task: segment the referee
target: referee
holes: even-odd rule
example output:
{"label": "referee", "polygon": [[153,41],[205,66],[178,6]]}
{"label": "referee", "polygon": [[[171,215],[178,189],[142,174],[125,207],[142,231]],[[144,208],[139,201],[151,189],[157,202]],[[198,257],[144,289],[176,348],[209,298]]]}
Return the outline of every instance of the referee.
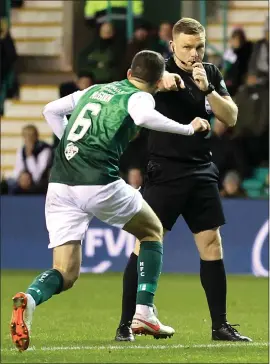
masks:
{"label": "referee", "polygon": [[[152,208],[160,219],[164,228],[164,232],[171,230],[178,217],[182,215],[193,235],[200,257],[200,277],[202,286],[205,292],[212,322],[212,340],[241,341],[253,341],[249,338],[242,335],[228,323],[226,316],[226,277],[223,259],[221,238],[219,229],[225,222],[218,186],[219,171],[211,160],[210,142],[207,132],[198,133],[188,138],[178,135],[149,131],[148,145],[149,157],[144,194],[144,198]],[[202,62],[205,51],[205,29],[199,22],[191,18],[182,18],[173,26],[173,38],[171,45],[173,55],[167,62],[162,86],[169,92],[159,92],[155,98],[157,110],[166,116],[183,124],[188,124],[196,117],[200,117],[209,121],[213,115],[228,127],[233,127],[236,123],[238,111],[237,107],[230,97],[221,74],[215,65]],[[135,309],[137,286],[137,258],[139,251],[139,246],[137,242],[135,250],[130,257],[123,278],[122,318],[116,333],[115,341],[133,341],[134,337],[130,328]],[[178,80],[180,84],[180,90],[176,85]]]}

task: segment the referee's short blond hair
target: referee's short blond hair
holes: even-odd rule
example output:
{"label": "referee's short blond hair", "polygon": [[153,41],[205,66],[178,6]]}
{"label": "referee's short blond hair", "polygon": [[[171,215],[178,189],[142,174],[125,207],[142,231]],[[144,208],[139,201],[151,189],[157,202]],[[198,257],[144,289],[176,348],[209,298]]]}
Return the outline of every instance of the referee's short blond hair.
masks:
{"label": "referee's short blond hair", "polygon": [[175,36],[181,33],[190,35],[194,35],[199,34],[206,31],[202,24],[198,21],[192,18],[181,18],[173,27],[173,36]]}

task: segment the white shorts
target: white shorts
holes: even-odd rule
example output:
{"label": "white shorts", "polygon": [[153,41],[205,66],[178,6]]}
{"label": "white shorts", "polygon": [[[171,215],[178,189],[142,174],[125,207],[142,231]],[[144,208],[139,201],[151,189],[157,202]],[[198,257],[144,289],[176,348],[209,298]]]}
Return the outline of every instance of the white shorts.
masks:
{"label": "white shorts", "polygon": [[124,182],[125,181],[121,179],[107,185],[95,186],[69,186],[64,184],[54,183],[49,183],[45,208],[46,223],[49,234],[50,243],[48,248],[53,248],[64,244],[70,241],[78,240],[82,241],[89,224],[93,217],[95,216],[100,220],[113,226],[121,228],[135,215],[141,210],[143,198],[140,192]]}

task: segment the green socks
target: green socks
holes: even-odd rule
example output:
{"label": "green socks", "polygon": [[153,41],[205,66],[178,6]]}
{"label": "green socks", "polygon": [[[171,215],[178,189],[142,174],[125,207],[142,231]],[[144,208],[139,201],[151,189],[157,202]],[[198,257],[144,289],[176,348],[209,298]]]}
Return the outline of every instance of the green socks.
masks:
{"label": "green socks", "polygon": [[60,293],[62,289],[63,285],[63,276],[59,271],[55,269],[51,269],[37,276],[30,286],[28,288],[26,293],[30,294],[34,299],[37,305],[38,305],[46,301],[54,295]]}
{"label": "green socks", "polygon": [[140,253],[139,253],[137,269],[138,273],[138,282],[137,299],[136,303],[142,305],[153,306],[154,295],[157,288],[157,284],[162,268],[163,245],[159,242],[145,241],[140,244]]}

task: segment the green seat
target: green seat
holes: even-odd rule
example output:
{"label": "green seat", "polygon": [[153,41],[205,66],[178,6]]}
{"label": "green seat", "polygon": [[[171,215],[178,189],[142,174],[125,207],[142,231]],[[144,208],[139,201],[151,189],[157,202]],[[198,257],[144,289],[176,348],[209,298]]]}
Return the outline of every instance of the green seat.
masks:
{"label": "green seat", "polygon": [[242,182],[242,187],[247,190],[261,190],[264,184],[264,181],[260,181],[260,180],[253,178],[249,178],[251,179],[247,179]]}
{"label": "green seat", "polygon": [[259,189],[246,189],[246,194],[247,192],[248,197],[253,198],[260,198],[262,197],[261,190]]}
{"label": "green seat", "polygon": [[265,183],[267,175],[269,174],[269,170],[268,168],[264,168],[260,167],[261,168],[256,168],[254,172],[254,177],[258,180],[264,183]]}

